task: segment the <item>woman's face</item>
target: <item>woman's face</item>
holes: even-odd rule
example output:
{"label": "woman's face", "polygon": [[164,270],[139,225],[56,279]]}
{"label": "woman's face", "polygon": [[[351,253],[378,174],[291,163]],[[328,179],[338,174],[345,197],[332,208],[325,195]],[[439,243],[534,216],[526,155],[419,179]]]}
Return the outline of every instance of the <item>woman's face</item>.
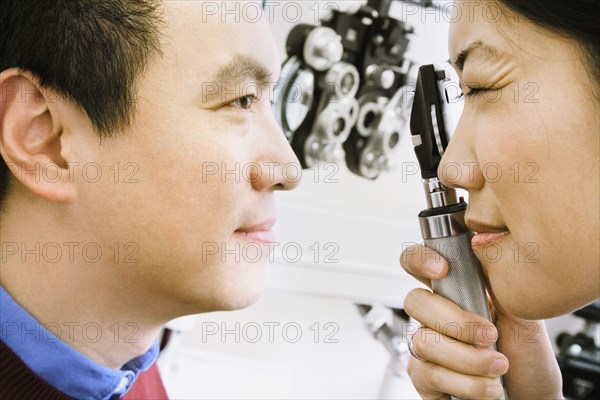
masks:
{"label": "woman's face", "polygon": [[504,310],[517,316],[530,319],[546,318],[569,312],[595,300],[600,295],[599,222],[599,170],[600,100],[593,94],[599,85],[593,79],[582,50],[574,40],[555,34],[511,13],[497,3],[457,1],[455,6],[463,12],[451,27],[449,45],[450,55],[461,80],[465,94],[464,110],[438,172],[446,185],[468,190],[470,202],[466,218],[471,230],[482,233],[474,238],[473,247],[483,266],[493,297]]}

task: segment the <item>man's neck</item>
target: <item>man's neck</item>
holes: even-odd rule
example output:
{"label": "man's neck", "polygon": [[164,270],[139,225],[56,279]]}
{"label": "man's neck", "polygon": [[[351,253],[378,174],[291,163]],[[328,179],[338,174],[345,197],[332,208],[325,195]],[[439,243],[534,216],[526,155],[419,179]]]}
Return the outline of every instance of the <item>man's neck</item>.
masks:
{"label": "man's neck", "polygon": [[[84,235],[78,235],[79,240],[74,240],[72,231],[66,234],[53,230],[51,235],[43,231],[44,224],[30,219],[20,218],[33,226],[15,224],[18,220],[3,214],[0,233],[2,237],[2,262],[0,266],[1,286],[13,297],[15,301],[58,338],[98,364],[112,368],[119,368],[128,361],[146,352],[151,346],[164,324],[171,318],[167,314],[160,315],[159,310],[147,311],[154,306],[147,301],[151,294],[145,293],[136,293],[135,274],[128,279],[110,272],[116,270],[114,265],[106,262],[113,257],[103,257],[101,261],[93,262],[96,256],[94,251],[99,247],[106,252],[107,247],[90,237],[84,239]],[[84,253],[81,263],[75,260]]]}
{"label": "man's neck", "polygon": [[43,326],[62,341],[93,361],[104,366],[117,369],[130,360],[148,351],[160,331],[162,324],[151,324],[135,316],[134,312],[120,312],[99,300],[91,294],[85,302],[75,293],[82,290],[76,287],[78,285],[64,285],[62,291],[64,295],[57,295],[57,290],[47,290],[22,282],[18,279],[6,279],[5,270],[3,266],[2,277],[2,286],[14,299],[21,306]]}

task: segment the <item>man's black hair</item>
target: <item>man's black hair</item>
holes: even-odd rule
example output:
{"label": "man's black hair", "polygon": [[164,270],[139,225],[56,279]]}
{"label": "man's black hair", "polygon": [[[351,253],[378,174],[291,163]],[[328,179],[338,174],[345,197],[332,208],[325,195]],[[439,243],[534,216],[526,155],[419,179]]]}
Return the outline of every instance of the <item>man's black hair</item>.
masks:
{"label": "man's black hair", "polygon": [[[160,52],[159,39],[161,24],[158,0],[2,0],[0,6],[0,72],[12,67],[32,73],[39,81],[42,87],[53,89],[61,96],[71,101],[86,113],[98,134],[102,137],[130,124],[135,110],[135,81],[153,54]],[[0,207],[8,191],[10,173],[4,160],[0,158]]]}

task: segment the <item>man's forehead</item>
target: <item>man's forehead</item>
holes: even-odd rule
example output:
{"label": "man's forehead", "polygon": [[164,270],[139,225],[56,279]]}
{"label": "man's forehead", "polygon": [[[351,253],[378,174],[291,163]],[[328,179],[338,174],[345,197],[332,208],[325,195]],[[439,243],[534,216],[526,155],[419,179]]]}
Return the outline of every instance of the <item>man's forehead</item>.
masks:
{"label": "man's forehead", "polygon": [[[236,9],[231,4],[257,4],[262,11],[261,1],[179,1],[165,0],[166,28],[165,46],[171,47],[168,52],[173,54],[172,58],[183,64],[187,60],[195,59],[199,64],[195,74],[201,74],[205,79],[226,80],[236,73],[253,75],[262,80],[271,75],[276,78],[279,70],[280,62],[272,35],[264,17],[258,20],[245,18],[245,15],[235,16],[230,13]],[[227,8],[216,13],[208,5]],[[217,15],[221,12],[227,14]]]}

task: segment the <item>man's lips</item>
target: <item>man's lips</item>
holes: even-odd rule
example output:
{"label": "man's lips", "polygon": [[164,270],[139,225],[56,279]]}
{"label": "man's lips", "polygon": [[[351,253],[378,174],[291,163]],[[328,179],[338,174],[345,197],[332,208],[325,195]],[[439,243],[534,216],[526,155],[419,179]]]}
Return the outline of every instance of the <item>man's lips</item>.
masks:
{"label": "man's lips", "polygon": [[275,234],[272,228],[275,223],[275,219],[272,219],[259,223],[239,228],[234,233],[238,236],[242,238],[247,241],[260,243],[273,242],[275,241]]}

